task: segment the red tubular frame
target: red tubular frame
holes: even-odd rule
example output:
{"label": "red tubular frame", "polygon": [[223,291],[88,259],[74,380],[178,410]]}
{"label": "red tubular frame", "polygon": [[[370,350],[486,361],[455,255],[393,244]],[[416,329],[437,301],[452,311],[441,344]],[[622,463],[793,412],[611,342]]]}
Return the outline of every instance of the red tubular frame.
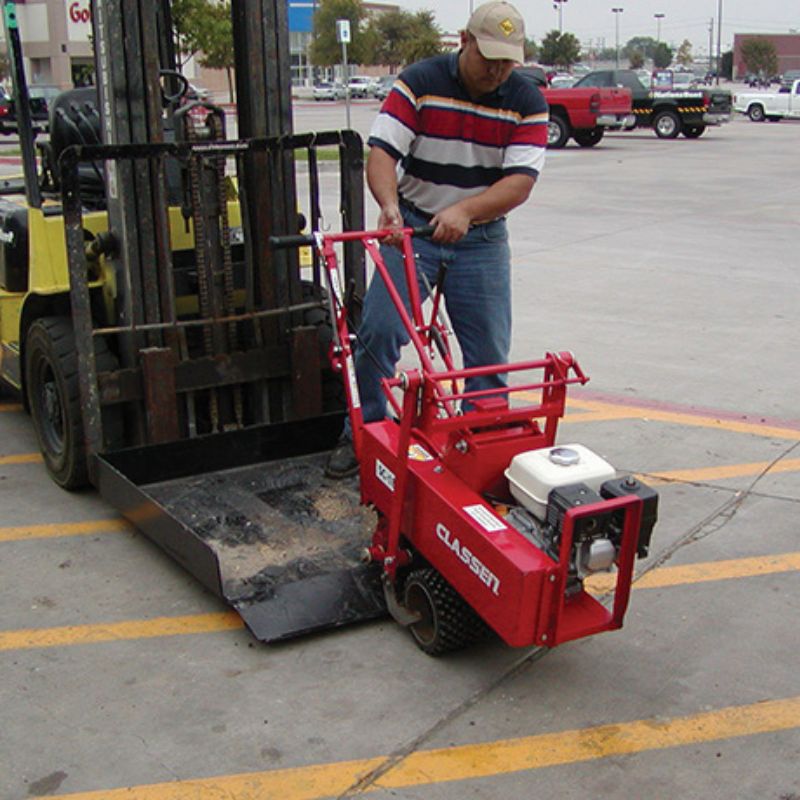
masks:
{"label": "red tubular frame", "polygon": [[[383,564],[385,583],[392,588],[399,568],[410,563],[412,549],[422,555],[510,645],[550,645],[620,627],[628,603],[643,502],[633,495],[566,511],[557,563],[508,524],[484,498],[488,494],[509,494],[503,471],[518,452],[554,445],[559,420],[565,412],[566,386],[589,380],[570,353],[549,353],[542,359],[456,370],[452,362],[446,329],[438,318],[439,290],[435,290],[430,324],[425,324],[411,243],[412,229],[402,229],[402,247],[411,308],[408,312],[381,256],[377,241],[398,231],[388,230],[315,235],[325,265],[336,332],[330,360],[344,376],[355,449],[360,459],[362,500],[379,511],[379,522],[369,551],[373,559]],[[335,243],[362,240],[416,349],[420,367],[380,382],[397,419],[364,424],[353,363],[353,340],[348,327],[339,277]],[[611,612],[582,590],[566,595],[575,525],[584,516],[624,511],[622,540],[617,560],[618,571]],[[481,391],[465,391],[457,386],[469,377],[542,371],[542,379]],[[539,402],[511,406],[509,401],[525,392],[541,392]],[[433,364],[434,337],[441,337],[444,370],[437,370]],[[461,400],[471,400],[474,408],[463,414],[457,410]],[[402,404],[393,394],[402,389]]]}

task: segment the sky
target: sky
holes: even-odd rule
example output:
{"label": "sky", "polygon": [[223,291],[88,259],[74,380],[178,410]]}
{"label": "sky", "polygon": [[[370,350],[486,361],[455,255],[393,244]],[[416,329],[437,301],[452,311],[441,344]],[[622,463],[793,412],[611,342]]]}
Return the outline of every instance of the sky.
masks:
{"label": "sky", "polygon": [[[604,38],[606,47],[615,47],[615,17],[619,16],[619,39],[622,46],[633,36],[650,36],[657,39],[658,25],[655,13],[664,13],[660,23],[661,40],[677,47],[687,38],[692,44],[695,57],[708,53],[710,21],[714,18],[713,53],[717,46],[717,19],[720,0],[581,0],[566,0],[562,7],[563,31],[575,34],[583,44],[596,46]],[[722,52],[732,48],[734,33],[779,33],[800,32],[800,0],[722,0]],[[455,32],[463,28],[472,8],[479,6],[482,0],[388,0],[409,11],[425,9],[434,11],[437,24],[447,32]],[[553,0],[510,0],[525,18],[527,36],[539,42],[547,32],[559,28],[559,13]],[[620,7],[624,10],[618,15],[611,12],[611,7]]]}

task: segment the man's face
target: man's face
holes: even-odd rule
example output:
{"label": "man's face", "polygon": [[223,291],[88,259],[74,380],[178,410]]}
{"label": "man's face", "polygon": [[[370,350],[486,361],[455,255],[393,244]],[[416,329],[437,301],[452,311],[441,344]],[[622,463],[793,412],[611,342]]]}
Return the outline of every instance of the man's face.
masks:
{"label": "man's face", "polygon": [[487,59],[481,54],[475,37],[464,30],[462,34],[462,49],[459,61],[459,68],[461,79],[472,97],[476,98],[492,92],[507,80],[516,62],[508,59]]}

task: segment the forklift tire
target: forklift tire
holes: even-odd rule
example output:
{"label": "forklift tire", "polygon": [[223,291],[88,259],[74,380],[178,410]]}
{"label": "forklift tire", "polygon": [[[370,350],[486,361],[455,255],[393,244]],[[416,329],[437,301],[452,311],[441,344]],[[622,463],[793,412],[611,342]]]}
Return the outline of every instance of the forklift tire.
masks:
{"label": "forklift tire", "polygon": [[[39,443],[46,467],[55,483],[67,490],[79,489],[88,483],[88,473],[78,381],[78,366],[73,327],[68,317],[45,317],[33,323],[27,333],[25,358],[27,397]],[[116,359],[108,350],[103,339],[97,338],[95,346],[97,372],[116,369]],[[104,409],[104,430],[107,438],[121,438],[121,417],[117,408]]]}
{"label": "forklift tire", "polygon": [[409,611],[421,613],[422,619],[408,627],[420,649],[429,655],[436,656],[461,649],[487,636],[489,630],[485,623],[445,580],[439,572],[432,568],[422,568],[411,572],[405,581],[404,592],[405,604]]}

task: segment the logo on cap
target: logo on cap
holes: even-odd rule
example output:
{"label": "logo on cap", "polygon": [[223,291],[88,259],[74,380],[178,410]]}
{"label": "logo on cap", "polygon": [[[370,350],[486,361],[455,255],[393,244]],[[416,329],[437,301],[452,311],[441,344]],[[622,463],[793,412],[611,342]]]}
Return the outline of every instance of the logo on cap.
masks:
{"label": "logo on cap", "polygon": [[514,34],[516,30],[514,24],[508,17],[499,23],[498,26],[503,34],[508,37]]}

